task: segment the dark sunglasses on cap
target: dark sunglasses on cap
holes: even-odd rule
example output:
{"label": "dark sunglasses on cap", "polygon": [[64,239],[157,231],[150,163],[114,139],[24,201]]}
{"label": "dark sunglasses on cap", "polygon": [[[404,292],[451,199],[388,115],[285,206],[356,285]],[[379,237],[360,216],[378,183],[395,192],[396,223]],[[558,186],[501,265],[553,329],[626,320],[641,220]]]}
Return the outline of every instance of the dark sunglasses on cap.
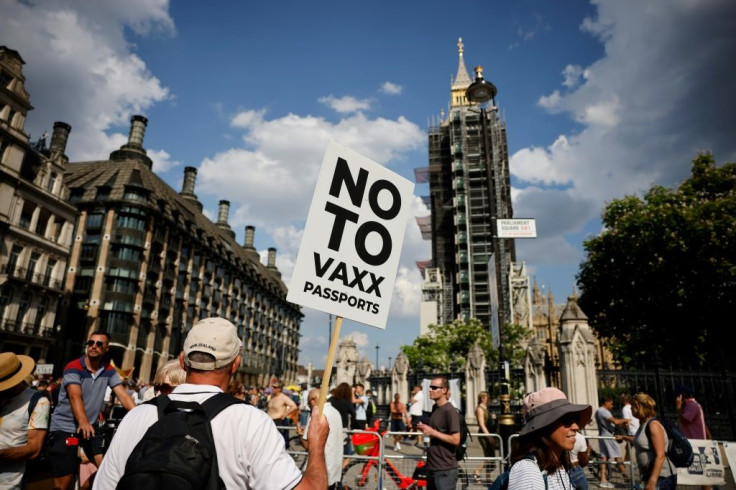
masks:
{"label": "dark sunglasses on cap", "polygon": [[105,342],[101,341],[88,340],[86,344],[86,345],[90,347],[94,345],[95,345],[100,348],[104,347],[104,343]]}
{"label": "dark sunglasses on cap", "polygon": [[154,386],[154,390],[159,392],[163,394],[170,394],[173,390],[173,386],[167,383],[164,383],[160,384],[155,384]]}
{"label": "dark sunglasses on cap", "polygon": [[430,385],[429,388],[431,390],[438,390],[446,387],[442,386]]}

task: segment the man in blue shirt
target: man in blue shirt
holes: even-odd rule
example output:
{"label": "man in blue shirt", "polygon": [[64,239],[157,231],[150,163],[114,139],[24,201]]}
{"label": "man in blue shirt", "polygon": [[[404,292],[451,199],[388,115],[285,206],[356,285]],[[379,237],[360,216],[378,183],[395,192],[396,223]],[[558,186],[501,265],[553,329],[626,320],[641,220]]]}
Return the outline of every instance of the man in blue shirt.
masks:
{"label": "man in blue shirt", "polygon": [[126,409],[130,410],[135,407],[135,403],[125,390],[117,371],[103,359],[109,348],[109,335],[104,332],[93,332],[88,341],[85,355],[68,363],[64,368],[58,403],[52,414],[50,428],[51,436],[49,450],[54,478],[54,489],[72,489],[79,464],[78,459],[78,446],[81,446],[89,460],[99,467],[103,456],[103,438],[97,423],[103,404],[106,387],[110,387]]}

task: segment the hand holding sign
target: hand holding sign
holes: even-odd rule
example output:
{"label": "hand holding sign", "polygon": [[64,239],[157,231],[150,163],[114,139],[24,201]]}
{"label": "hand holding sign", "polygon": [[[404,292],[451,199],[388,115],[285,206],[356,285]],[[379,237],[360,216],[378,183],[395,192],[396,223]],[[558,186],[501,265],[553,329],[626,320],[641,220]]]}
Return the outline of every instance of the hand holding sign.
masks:
{"label": "hand holding sign", "polygon": [[[336,315],[337,319],[325,369],[326,374],[331,372],[336,342],[343,317],[380,328],[385,328],[414,187],[413,183],[349,149],[331,142],[326,150],[286,299],[292,302]],[[329,375],[323,379],[320,402],[322,407],[329,382]]]}

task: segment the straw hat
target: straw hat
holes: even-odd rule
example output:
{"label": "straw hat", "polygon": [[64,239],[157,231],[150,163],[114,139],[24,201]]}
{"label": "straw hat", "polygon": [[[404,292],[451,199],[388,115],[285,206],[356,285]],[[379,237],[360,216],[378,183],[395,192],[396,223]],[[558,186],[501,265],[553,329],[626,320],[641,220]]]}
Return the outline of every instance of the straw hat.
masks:
{"label": "straw hat", "polygon": [[571,404],[561,390],[553,387],[549,387],[525,396],[523,409],[525,425],[520,431],[520,435],[529,434],[544,428],[552,424],[565,415],[571,413],[577,415],[577,425],[581,428],[585,426],[591,420],[592,412],[592,407],[588,405]]}
{"label": "straw hat", "polygon": [[13,387],[24,381],[26,377],[32,373],[35,368],[35,361],[30,357],[23,355],[17,355],[11,352],[0,353],[0,391],[4,391]]}

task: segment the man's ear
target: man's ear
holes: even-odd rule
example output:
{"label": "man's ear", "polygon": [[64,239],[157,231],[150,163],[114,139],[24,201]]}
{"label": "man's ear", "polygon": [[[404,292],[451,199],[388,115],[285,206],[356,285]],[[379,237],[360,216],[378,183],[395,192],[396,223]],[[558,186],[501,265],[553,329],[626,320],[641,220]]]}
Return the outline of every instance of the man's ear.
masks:
{"label": "man's ear", "polygon": [[237,371],[241,363],[241,356],[237,355],[231,366],[231,376],[235,374]]}
{"label": "man's ear", "polygon": [[185,361],[185,355],[183,351],[182,351],[179,356],[179,362],[181,369],[186,371],[187,367]]}

